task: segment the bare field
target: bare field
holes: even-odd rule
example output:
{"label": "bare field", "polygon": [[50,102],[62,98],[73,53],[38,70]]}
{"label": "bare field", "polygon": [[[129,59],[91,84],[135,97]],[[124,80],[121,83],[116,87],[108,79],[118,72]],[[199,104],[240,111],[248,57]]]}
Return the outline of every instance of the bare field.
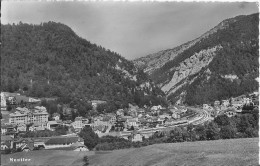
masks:
{"label": "bare field", "polygon": [[[36,166],[80,166],[84,165],[82,160],[85,155],[90,156],[94,154],[94,152],[89,152],[77,151],[79,152],[74,151],[70,151],[52,150],[40,150],[38,151],[22,152],[5,155],[1,155],[1,166],[13,166],[17,165]],[[10,161],[12,159],[11,158],[18,159],[22,158],[27,159],[31,159],[31,161],[26,161],[14,162]]]}
{"label": "bare field", "polygon": [[98,152],[94,155],[89,157],[91,165],[100,166],[165,166],[231,166],[253,166],[258,165],[259,150],[258,143],[258,138],[248,138],[246,139],[220,140],[213,141],[209,141],[189,142],[180,143],[158,144],[140,148],[136,149],[132,149],[118,150],[110,152],[103,153]]}

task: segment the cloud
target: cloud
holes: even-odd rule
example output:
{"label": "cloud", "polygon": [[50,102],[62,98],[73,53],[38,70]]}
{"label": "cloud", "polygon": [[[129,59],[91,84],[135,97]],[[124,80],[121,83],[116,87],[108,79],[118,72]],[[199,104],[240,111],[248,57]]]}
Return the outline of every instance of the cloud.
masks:
{"label": "cloud", "polygon": [[222,20],[244,14],[250,14],[258,11],[257,3],[220,3],[176,2],[148,2],[144,3],[140,2],[56,2],[38,2],[2,1],[2,17],[1,19],[3,24],[10,23],[17,23],[20,21],[30,23],[38,24],[42,22],[53,21],[64,23],[70,27],[80,36],[92,42],[119,53],[128,59],[132,59],[159,51],[165,49],[172,48],[191,40],[199,36],[215,26]]}

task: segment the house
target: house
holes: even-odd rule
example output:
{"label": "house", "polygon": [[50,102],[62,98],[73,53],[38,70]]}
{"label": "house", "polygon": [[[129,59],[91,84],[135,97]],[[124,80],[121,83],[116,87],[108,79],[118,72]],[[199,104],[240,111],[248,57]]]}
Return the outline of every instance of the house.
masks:
{"label": "house", "polygon": [[77,142],[84,144],[84,140],[81,138],[77,136],[59,136],[57,137],[49,137],[49,139],[44,143],[45,147],[45,149],[62,148],[66,147],[70,147],[73,144]]}
{"label": "house", "polygon": [[162,108],[162,106],[160,105],[156,106],[152,106],[151,109],[151,110],[155,110],[155,111],[163,109]]}
{"label": "house", "polygon": [[207,110],[210,112],[211,111],[215,109],[211,106],[209,106]]}
{"label": "house", "polygon": [[112,113],[110,113],[106,115],[111,118],[110,121],[111,124],[114,124],[116,121],[116,114]]}
{"label": "house", "polygon": [[25,123],[25,124],[41,122],[48,122],[48,117],[49,115],[45,107],[37,107],[36,105],[35,109],[29,109],[25,107],[17,107],[15,112],[10,114],[9,117],[9,123],[14,124]]}
{"label": "house", "polygon": [[230,105],[229,100],[222,100],[222,106],[227,107]]}
{"label": "house", "polygon": [[34,146],[34,142],[32,138],[19,138],[18,140],[14,140],[14,146],[16,149],[20,148],[22,150],[27,147],[33,147]]}
{"label": "house", "polygon": [[54,131],[56,127],[60,125],[61,124],[56,121],[48,121],[47,124],[47,129]]}
{"label": "house", "polygon": [[105,104],[106,102],[107,101],[99,100],[92,100],[90,101],[92,106],[95,111],[97,107],[99,104]]}
{"label": "house", "polygon": [[243,100],[239,98],[231,98],[231,102],[230,105],[236,107],[237,108],[238,107],[242,107],[244,104]]}
{"label": "house", "polygon": [[6,110],[7,105],[6,104],[6,98],[3,92],[1,92],[1,110]]}
{"label": "house", "polygon": [[45,130],[47,128],[48,130],[48,123],[42,122],[36,122],[38,123],[34,123],[33,126],[34,130],[38,131]]}
{"label": "house", "polygon": [[137,114],[139,115],[136,117],[141,118],[143,117],[143,114],[139,113],[141,114]]}
{"label": "house", "polygon": [[97,134],[103,133],[103,131],[105,131],[107,127],[102,125],[98,125],[100,126],[95,126],[93,127],[93,131]]}
{"label": "house", "polygon": [[27,151],[32,151],[34,148],[34,146],[33,142],[29,142],[28,144],[24,144],[24,145],[20,147],[22,151],[29,152]]}
{"label": "house", "polygon": [[70,109],[68,105],[63,105],[62,108],[62,114],[66,116],[71,116],[72,112],[73,111],[75,110],[71,108]]}
{"label": "house", "polygon": [[73,123],[72,122],[72,126],[75,128],[73,129],[82,129],[83,127],[82,119],[84,118],[81,117],[76,117]]}
{"label": "house", "polygon": [[97,126],[101,125],[108,126],[110,125],[109,121],[103,121],[103,118],[99,117],[95,118],[94,117],[94,122],[93,126]]}
{"label": "house", "polygon": [[252,103],[252,99],[248,98],[244,98],[243,100],[243,104],[248,105],[250,105]]}
{"label": "house", "polygon": [[165,114],[159,115],[159,118],[163,119],[167,118],[170,119],[171,117],[171,115],[167,113],[163,113]]}
{"label": "house", "polygon": [[14,138],[8,135],[6,136],[1,135],[1,150],[10,149],[14,148],[13,147],[13,144]]}
{"label": "house", "polygon": [[177,119],[181,118],[180,113],[174,112],[172,114],[172,118]]}
{"label": "house", "polygon": [[121,131],[126,127],[125,124],[125,120],[124,120],[120,118],[118,118],[114,125],[115,130],[117,131]]}
{"label": "house", "polygon": [[233,109],[229,109],[227,110],[223,113],[229,117],[235,116],[236,115],[236,111]]}
{"label": "house", "polygon": [[118,109],[116,113],[116,115],[121,116],[125,115],[124,114],[124,110],[122,109]]}
{"label": "house", "polygon": [[143,140],[143,136],[140,132],[134,131],[133,131],[129,137],[128,135],[128,139],[133,142],[139,142],[137,141],[142,142]]}
{"label": "house", "polygon": [[164,120],[166,120],[162,118],[158,118],[157,121],[159,125],[163,125],[164,124]]}
{"label": "house", "polygon": [[203,110],[208,109],[209,105],[207,104],[203,104],[203,109],[205,109]]}
{"label": "house", "polygon": [[60,120],[60,114],[59,113],[55,113],[52,115],[52,119],[56,121]]}
{"label": "house", "polygon": [[74,148],[74,151],[89,151],[87,147],[83,144],[79,142],[75,142],[77,143],[74,143],[70,146]]}
{"label": "house", "polygon": [[36,129],[34,125],[30,125],[32,126],[29,126],[28,130],[31,131],[36,131]]}
{"label": "house", "polygon": [[2,126],[4,131],[1,131],[5,133],[3,134],[14,133],[17,131],[17,125],[11,124],[9,124],[1,126],[1,130],[2,130]]}
{"label": "house", "polygon": [[7,125],[5,125],[1,124],[1,135],[5,135],[7,131]]}
{"label": "house", "polygon": [[82,118],[82,120],[83,126],[89,124],[90,120],[89,122],[89,119],[85,118]]}
{"label": "house", "polygon": [[7,98],[7,102],[11,105],[15,105],[16,104],[16,100],[15,97],[11,96],[10,96],[8,97]]}
{"label": "house", "polygon": [[23,124],[18,124],[17,127],[17,131],[22,132],[26,132],[27,128],[26,124],[22,123]]}
{"label": "house", "polygon": [[175,120],[171,119],[169,119],[165,121],[165,125],[167,126],[172,125],[175,123]]}
{"label": "house", "polygon": [[132,118],[127,118],[125,123],[127,123],[125,124],[129,127],[133,126],[134,127],[138,127],[138,118],[134,118],[130,117]]}
{"label": "house", "polygon": [[215,102],[214,100],[214,107],[219,107],[220,105],[220,101],[216,100]]}
{"label": "house", "polygon": [[37,99],[29,97],[29,102],[32,103],[38,103],[42,101],[39,99]]}
{"label": "house", "polygon": [[213,109],[208,110],[208,112],[211,116],[212,117],[216,117],[218,114],[219,110],[217,108],[213,108]]}

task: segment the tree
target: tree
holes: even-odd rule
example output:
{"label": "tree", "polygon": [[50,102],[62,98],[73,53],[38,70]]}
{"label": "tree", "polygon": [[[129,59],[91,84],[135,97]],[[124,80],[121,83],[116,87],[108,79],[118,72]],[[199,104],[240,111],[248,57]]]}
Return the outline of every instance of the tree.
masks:
{"label": "tree", "polygon": [[60,135],[66,135],[68,130],[68,127],[66,126],[60,126],[62,125],[58,126],[55,128],[55,132],[56,132]]}
{"label": "tree", "polygon": [[7,105],[7,111],[11,111],[12,110],[12,106],[11,105]]}
{"label": "tree", "polygon": [[219,130],[217,124],[213,122],[210,122],[210,123],[206,125],[206,136],[208,140],[215,140],[219,139]]}
{"label": "tree", "polygon": [[240,117],[240,120],[238,124],[237,123],[237,127],[238,131],[243,133],[247,130],[246,129],[251,127],[251,125],[248,120],[248,117],[245,115],[244,115]]}
{"label": "tree", "polygon": [[221,127],[220,133],[220,137],[223,139],[228,139],[237,137],[236,136],[236,129],[234,128],[230,125],[226,125],[226,126]]}
{"label": "tree", "polygon": [[258,130],[255,129],[250,127],[251,128],[247,128],[245,131],[245,133],[246,133],[248,137],[252,138],[253,137],[258,137]]}
{"label": "tree", "polygon": [[84,143],[88,148],[88,149],[92,150],[98,143],[99,142],[99,138],[97,134],[94,132],[90,126],[85,126],[81,132],[80,131],[79,136],[83,138],[84,139]]}
{"label": "tree", "polygon": [[84,164],[83,166],[88,166],[89,164],[88,156],[84,156],[83,160]]}
{"label": "tree", "polygon": [[134,130],[134,126],[132,125],[130,129],[130,130]]}
{"label": "tree", "polygon": [[175,127],[174,129],[170,131],[170,137],[168,138],[168,142],[183,142],[184,141],[183,138],[182,132],[182,128],[178,127]]}
{"label": "tree", "polygon": [[230,120],[228,116],[226,115],[219,115],[221,116],[217,116],[214,120],[214,121],[217,125],[222,126],[230,125]]}
{"label": "tree", "polygon": [[199,140],[206,140],[207,136],[206,138],[206,130],[204,125],[199,125],[195,127],[196,136],[197,136]]}

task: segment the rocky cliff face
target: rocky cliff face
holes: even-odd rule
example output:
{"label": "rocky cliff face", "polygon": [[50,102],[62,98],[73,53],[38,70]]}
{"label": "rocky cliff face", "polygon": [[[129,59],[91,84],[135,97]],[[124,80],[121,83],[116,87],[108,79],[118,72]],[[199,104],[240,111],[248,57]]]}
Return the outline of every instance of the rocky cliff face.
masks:
{"label": "rocky cliff face", "polygon": [[229,26],[229,22],[234,22],[237,20],[235,19],[229,19],[222,22],[215,27],[210,30],[199,37],[193,40],[174,48],[161,51],[157,53],[151,54],[144,57],[139,58],[134,60],[133,61],[136,67],[144,69],[144,73],[145,72],[149,74],[152,74],[155,70],[160,68],[169,61],[174,60],[174,58],[180,54],[184,51],[188,49],[192,46],[196,44],[196,43],[221,29],[227,28]]}
{"label": "rocky cliff face", "polygon": [[167,82],[162,83],[161,89],[168,94],[173,93],[182,86],[188,82],[186,81],[185,81],[181,84],[179,86],[175,86],[179,83],[184,80],[188,77],[197,73],[204,67],[208,66],[208,65],[213,59],[216,54],[217,51],[223,47],[219,46],[215,46],[215,47],[203,50],[202,50],[198,53],[196,53],[189,58],[186,59],[182,62],[177,67],[173,67],[170,71],[174,71],[174,73],[170,81],[165,81]]}
{"label": "rocky cliff face", "polygon": [[175,48],[162,51],[134,60],[136,67],[142,68],[147,73],[148,73],[155,82],[167,95],[169,100],[175,103],[200,104],[234,96],[252,91],[258,89],[258,84],[256,80],[259,74],[258,63],[258,51],[259,47],[258,38],[258,25],[259,21],[258,14],[255,14],[247,16],[240,16],[225,20],[212,29],[196,39]]}

